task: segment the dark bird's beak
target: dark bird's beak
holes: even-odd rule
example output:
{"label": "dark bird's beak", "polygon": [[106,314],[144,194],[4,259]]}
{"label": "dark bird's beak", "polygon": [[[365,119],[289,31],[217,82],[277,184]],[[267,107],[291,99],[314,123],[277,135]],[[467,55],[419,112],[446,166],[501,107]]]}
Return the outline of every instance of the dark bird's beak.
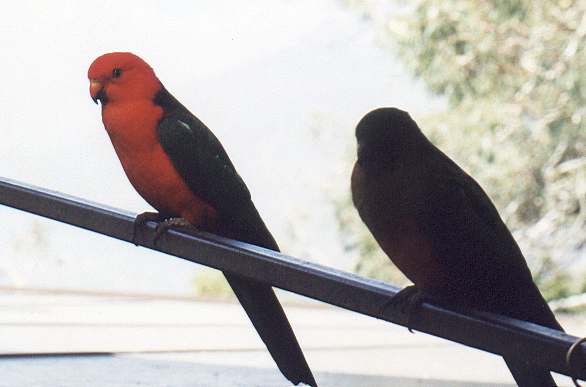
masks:
{"label": "dark bird's beak", "polygon": [[97,80],[90,80],[90,94],[93,101],[97,104],[98,104],[98,100],[102,101],[102,105],[104,102],[104,93],[103,84]]}

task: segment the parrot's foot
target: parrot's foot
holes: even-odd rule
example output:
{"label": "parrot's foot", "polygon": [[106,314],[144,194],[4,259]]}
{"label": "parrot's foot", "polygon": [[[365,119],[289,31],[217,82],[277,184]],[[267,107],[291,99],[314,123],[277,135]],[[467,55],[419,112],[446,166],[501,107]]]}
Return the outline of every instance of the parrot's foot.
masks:
{"label": "parrot's foot", "polygon": [[380,309],[379,315],[384,316],[387,309],[391,308],[398,311],[407,317],[407,327],[410,332],[413,333],[411,326],[412,316],[426,299],[426,298],[415,285],[410,285],[401,290],[388,301],[384,303]]}
{"label": "parrot's foot", "polygon": [[146,222],[151,221],[160,222],[164,220],[164,218],[161,214],[154,212],[144,212],[137,215],[134,222],[132,238],[132,243],[138,246],[136,239],[138,228],[146,224]]}
{"label": "parrot's foot", "polygon": [[152,243],[156,246],[158,240],[161,236],[164,233],[168,230],[172,228],[187,228],[192,230],[197,229],[193,225],[189,223],[186,219],[182,218],[168,218],[163,221],[157,226],[155,236]]}

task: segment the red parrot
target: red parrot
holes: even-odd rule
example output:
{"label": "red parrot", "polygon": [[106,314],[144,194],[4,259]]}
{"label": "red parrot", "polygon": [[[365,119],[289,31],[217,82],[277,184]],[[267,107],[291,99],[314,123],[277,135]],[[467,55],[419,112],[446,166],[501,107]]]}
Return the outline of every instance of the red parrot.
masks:
{"label": "red parrot", "polygon": [[[133,53],[116,52],[104,54],[93,61],[88,71],[91,99],[101,102],[103,123],[129,181],[142,197],[159,212],[157,216],[167,226],[189,224],[196,228],[273,250],[279,251],[279,247],[262,220],[251,199],[251,195],[219,141],[205,125],[167,91],[148,64]],[[271,287],[237,275],[224,272],[226,278],[284,376],[294,384],[303,383],[313,386],[317,385],[285,314]],[[148,213],[137,216],[137,223],[151,218]]]}
{"label": "red parrot", "polygon": [[[353,202],[363,220],[380,246],[393,262],[415,285],[400,292],[397,302],[402,303],[417,302],[423,298],[448,305],[487,311],[538,324],[558,330],[563,330],[534,283],[523,254],[489,198],[477,182],[430,142],[407,113],[395,108],[380,108],[369,113],[357,124],[358,157],[352,173],[351,183]],[[524,362],[520,353],[518,358],[505,359],[518,385],[523,387],[556,386],[548,370]]]}

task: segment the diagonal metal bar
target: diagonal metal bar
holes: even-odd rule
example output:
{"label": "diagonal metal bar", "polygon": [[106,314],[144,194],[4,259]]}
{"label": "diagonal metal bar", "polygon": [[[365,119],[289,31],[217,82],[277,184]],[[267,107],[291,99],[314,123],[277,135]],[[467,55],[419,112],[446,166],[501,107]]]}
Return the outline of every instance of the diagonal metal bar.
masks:
{"label": "diagonal metal bar", "polygon": [[[287,290],[353,311],[407,327],[407,320],[401,312],[384,307],[399,289],[390,285],[240,242],[205,233],[188,233],[171,230],[160,238],[156,247],[152,243],[157,223],[149,222],[138,232],[137,241],[142,246],[224,271],[235,273]],[[469,314],[462,314],[429,304],[424,304],[411,318],[410,328],[496,354],[522,358],[563,374],[576,376],[586,380],[586,345],[582,344],[573,355],[574,371],[570,371],[565,362],[566,351],[578,338],[567,334],[526,322],[486,313],[476,312]],[[135,214],[94,203],[0,177],[0,204],[76,226],[128,242],[132,241]]]}

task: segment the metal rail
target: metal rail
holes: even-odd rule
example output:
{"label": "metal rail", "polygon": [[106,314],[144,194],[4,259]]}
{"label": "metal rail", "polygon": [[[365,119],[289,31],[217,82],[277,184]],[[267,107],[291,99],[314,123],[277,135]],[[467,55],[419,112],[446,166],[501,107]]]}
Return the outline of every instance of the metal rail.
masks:
{"label": "metal rail", "polygon": [[[384,306],[400,290],[393,286],[240,242],[205,233],[190,233],[172,230],[161,236],[155,247],[152,242],[155,232],[156,222],[147,222],[138,232],[136,241],[139,245],[217,269],[245,276],[293,292],[356,312],[401,325],[407,326],[408,322],[404,313]],[[522,358],[559,373],[586,379],[586,344],[581,344],[572,357],[573,370],[569,370],[565,361],[566,352],[578,338],[561,332],[530,323],[488,313],[478,312],[463,314],[425,303],[410,318],[409,327],[413,329],[496,354]],[[76,226],[128,242],[132,242],[135,214],[94,203],[85,200],[6,179],[0,177],[0,204]]]}

